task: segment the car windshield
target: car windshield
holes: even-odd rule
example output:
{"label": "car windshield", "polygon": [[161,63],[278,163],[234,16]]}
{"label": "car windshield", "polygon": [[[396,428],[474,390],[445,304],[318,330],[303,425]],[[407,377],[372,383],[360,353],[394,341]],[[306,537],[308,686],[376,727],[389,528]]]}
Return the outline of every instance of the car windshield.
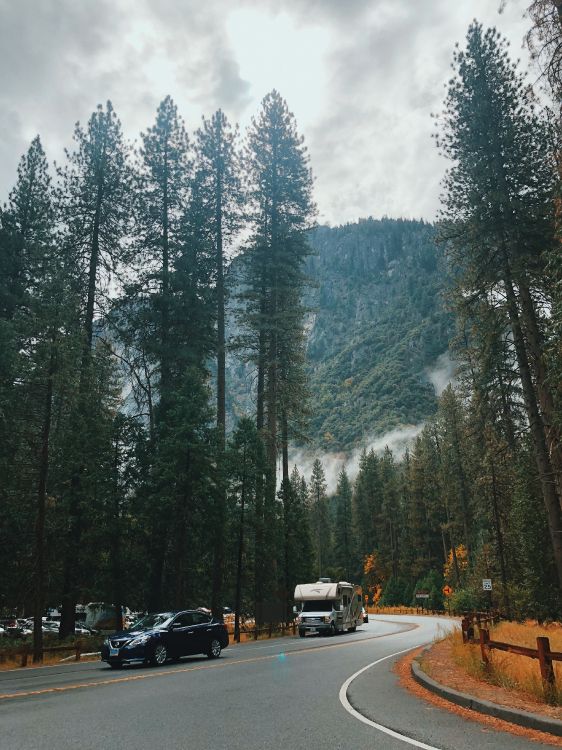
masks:
{"label": "car windshield", "polygon": [[334,607],[334,602],[325,600],[315,600],[313,601],[306,601],[303,603],[302,612],[331,612]]}
{"label": "car windshield", "polygon": [[173,613],[166,612],[168,613],[148,614],[137,621],[128,629],[132,630],[147,630],[159,627],[166,626],[173,617]]}

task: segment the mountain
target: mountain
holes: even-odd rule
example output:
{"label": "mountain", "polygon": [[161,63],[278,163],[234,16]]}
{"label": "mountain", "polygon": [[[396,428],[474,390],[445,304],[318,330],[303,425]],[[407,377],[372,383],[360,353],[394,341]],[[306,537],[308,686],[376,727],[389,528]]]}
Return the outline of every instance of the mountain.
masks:
{"label": "mountain", "polygon": [[[446,352],[451,330],[451,319],[445,309],[442,295],[446,277],[442,252],[435,244],[435,227],[426,222],[384,218],[380,220],[368,219],[334,228],[320,227],[311,232],[310,243],[314,252],[308,262],[308,274],[312,283],[308,301],[311,311],[307,324],[310,397],[310,436],[314,445],[333,451],[345,450],[357,445],[367,436],[374,437],[400,425],[417,424],[435,412],[436,394],[429,375],[439,356]],[[252,413],[252,371],[231,354],[228,360],[231,400],[229,406],[232,414]]]}

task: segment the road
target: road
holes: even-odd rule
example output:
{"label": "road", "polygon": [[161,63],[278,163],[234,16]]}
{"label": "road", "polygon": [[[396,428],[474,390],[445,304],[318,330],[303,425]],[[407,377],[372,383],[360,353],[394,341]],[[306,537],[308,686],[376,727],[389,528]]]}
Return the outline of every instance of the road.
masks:
{"label": "road", "polygon": [[[537,744],[461,718],[421,701],[400,688],[391,667],[404,651],[426,643],[452,624],[444,619],[393,616],[373,618],[356,632],[331,638],[312,636],[255,642],[227,648],[219,660],[211,661],[204,657],[189,657],[161,668],[129,667],[116,672],[100,662],[0,672],[0,750],[97,750],[101,748],[124,750],[165,749],[176,750],[255,750],[295,748],[299,750],[345,750],[356,749],[406,750],[410,747],[428,747],[434,750],[536,750]],[[374,664],[354,678],[356,673],[370,663]]]}

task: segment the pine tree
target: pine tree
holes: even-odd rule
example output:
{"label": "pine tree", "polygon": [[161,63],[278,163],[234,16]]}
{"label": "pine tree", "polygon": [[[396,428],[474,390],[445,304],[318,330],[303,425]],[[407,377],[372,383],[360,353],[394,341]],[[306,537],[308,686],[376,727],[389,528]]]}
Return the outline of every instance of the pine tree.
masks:
{"label": "pine tree", "polygon": [[[276,463],[280,442],[282,449],[282,485],[285,499],[288,503],[290,490],[288,456],[289,429],[292,422],[297,422],[304,402],[302,363],[304,312],[301,299],[304,284],[303,263],[309,251],[304,234],[310,226],[314,209],[311,197],[312,180],[302,137],[298,135],[294,118],[278,92],[273,91],[264,98],[260,112],[249,128],[244,159],[252,229],[250,245],[245,255],[243,282],[245,289],[243,296],[244,307],[240,317],[245,331],[240,342],[257,369],[256,424],[266,444],[268,466],[262,500],[258,497],[258,513],[262,515],[264,537],[258,545],[273,548],[275,535]],[[258,576],[256,583],[256,598],[263,597],[266,580],[261,580],[263,565],[256,561]],[[273,559],[272,574],[276,578],[277,562]]]}
{"label": "pine tree", "polygon": [[308,486],[311,527],[315,557],[315,566],[318,578],[322,577],[331,564],[332,534],[332,526],[326,491],[327,487],[323,466],[320,460],[316,459],[313,464],[312,473]]}
{"label": "pine tree", "polygon": [[352,574],[352,488],[344,467],[342,468],[338,480],[338,484],[336,490],[336,511],[334,541],[335,541],[336,563],[340,572],[340,577],[347,581],[351,580]]}
{"label": "pine tree", "polygon": [[88,416],[92,413],[91,390],[90,386],[93,375],[94,320],[104,309],[103,299],[111,276],[118,267],[131,212],[130,195],[131,191],[130,172],[127,162],[128,148],[124,142],[119,121],[109,101],[105,109],[100,105],[91,116],[86,129],[77,124],[74,132],[75,150],[67,153],[67,165],[60,172],[62,186],[58,199],[61,216],[66,226],[66,242],[74,257],[77,287],[84,300],[80,324],[82,335],[82,352],[80,364],[79,400],[75,424],[76,436],[74,457],[68,502],[69,527],[64,551],[64,585],[60,632],[61,638],[74,632],[75,607],[79,588],[82,517],[88,489],[83,485],[89,470],[87,466],[96,460],[89,450],[89,438],[95,427]]}
{"label": "pine tree", "polygon": [[371,554],[376,550],[379,555],[379,562],[381,562],[380,552],[382,538],[386,536],[386,529],[381,533],[380,525],[383,502],[383,489],[380,472],[379,460],[372,449],[368,454],[365,449],[360,457],[359,470],[354,486],[353,503],[353,519],[355,540],[358,547],[355,560],[356,574],[363,575],[363,562],[365,554]]}
{"label": "pine tree", "polygon": [[450,241],[451,261],[457,266],[456,283],[465,305],[477,299],[502,300],[509,321],[542,490],[559,581],[562,588],[562,449],[556,415],[557,408],[549,379],[545,350],[546,324],[537,299],[550,292],[545,280],[545,251],[553,245],[554,205],[556,174],[553,144],[547,123],[537,115],[522,78],[508,58],[503,41],[495,30],[485,31],[475,22],[469,29],[466,50],[455,55],[456,77],[451,80],[447,97],[443,133],[439,140],[442,150],[454,163],[445,181],[445,235]]}
{"label": "pine tree", "polygon": [[[148,492],[150,498],[158,496],[159,501],[156,507],[149,499],[150,553],[151,568],[149,590],[149,609],[156,610],[162,606],[165,560],[167,549],[168,519],[180,497],[173,490],[171,479],[176,468],[175,459],[168,453],[176,443],[173,424],[183,411],[175,412],[174,398],[173,367],[178,344],[172,332],[173,326],[183,324],[175,317],[173,279],[175,262],[182,257],[184,248],[185,216],[189,194],[191,171],[190,146],[183,122],[172,99],[168,96],[159,104],[155,124],[140,136],[142,141],[137,164],[138,184],[136,196],[135,254],[132,260],[136,272],[134,282],[128,286],[125,302],[125,337],[139,354],[138,358],[145,366],[145,375],[141,381],[150,392],[153,429],[151,486]],[[182,510],[182,520],[178,528],[184,530],[186,521]],[[152,371],[147,382],[146,370]]]}
{"label": "pine tree", "polygon": [[527,11],[534,24],[527,36],[527,42],[534,58],[538,60],[559,103],[562,98],[562,2],[558,0],[533,0]]}
{"label": "pine tree", "polygon": [[[200,230],[206,234],[213,250],[216,303],[217,337],[216,345],[217,357],[217,420],[218,462],[220,468],[223,464],[226,439],[226,400],[225,366],[226,358],[225,320],[226,300],[225,275],[227,267],[227,252],[239,225],[242,200],[239,159],[237,149],[238,129],[233,129],[222,111],[218,110],[209,121],[204,119],[201,127],[195,134],[195,166],[194,189],[200,202],[202,217]],[[224,482],[218,482],[215,513],[213,580],[211,607],[215,614],[220,614],[224,571],[224,538],[226,518],[226,490]]]}
{"label": "pine tree", "polygon": [[13,247],[17,249],[18,269],[16,273],[19,303],[13,307],[16,337],[18,341],[19,355],[16,370],[21,399],[22,391],[26,393],[26,408],[23,412],[14,405],[19,418],[25,419],[28,441],[32,447],[28,468],[23,465],[6,467],[5,480],[10,485],[10,473],[15,470],[32,473],[36,499],[33,554],[34,563],[33,576],[34,623],[33,654],[34,661],[41,661],[43,644],[42,617],[44,609],[46,576],[45,553],[46,499],[50,464],[51,435],[53,400],[63,317],[61,313],[64,296],[64,280],[61,276],[60,262],[55,253],[55,214],[47,161],[38,136],[20,161],[17,183],[11,194],[3,222],[12,236]]}
{"label": "pine tree", "polygon": [[264,466],[263,444],[251,418],[245,417],[240,420],[230,441],[229,449],[230,483],[229,495],[234,528],[235,566],[234,607],[235,616],[234,637],[237,642],[240,638],[240,622],[244,597],[244,583],[253,577],[246,564],[251,553],[251,538],[249,532],[255,512],[255,502],[257,489]]}

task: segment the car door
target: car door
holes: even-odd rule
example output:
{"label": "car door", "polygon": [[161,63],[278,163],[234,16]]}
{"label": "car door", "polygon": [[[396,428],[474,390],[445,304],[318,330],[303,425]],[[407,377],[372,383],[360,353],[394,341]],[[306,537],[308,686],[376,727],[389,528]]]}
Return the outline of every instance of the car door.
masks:
{"label": "car door", "polygon": [[209,615],[199,612],[193,612],[194,629],[196,632],[196,638],[193,640],[197,647],[197,651],[194,653],[206,653],[209,649],[213,633],[213,628],[211,624],[211,618]]}
{"label": "car door", "polygon": [[178,614],[169,627],[169,644],[172,655],[177,657],[195,653],[194,648],[195,632],[193,626],[193,616],[191,612],[184,612]]}

